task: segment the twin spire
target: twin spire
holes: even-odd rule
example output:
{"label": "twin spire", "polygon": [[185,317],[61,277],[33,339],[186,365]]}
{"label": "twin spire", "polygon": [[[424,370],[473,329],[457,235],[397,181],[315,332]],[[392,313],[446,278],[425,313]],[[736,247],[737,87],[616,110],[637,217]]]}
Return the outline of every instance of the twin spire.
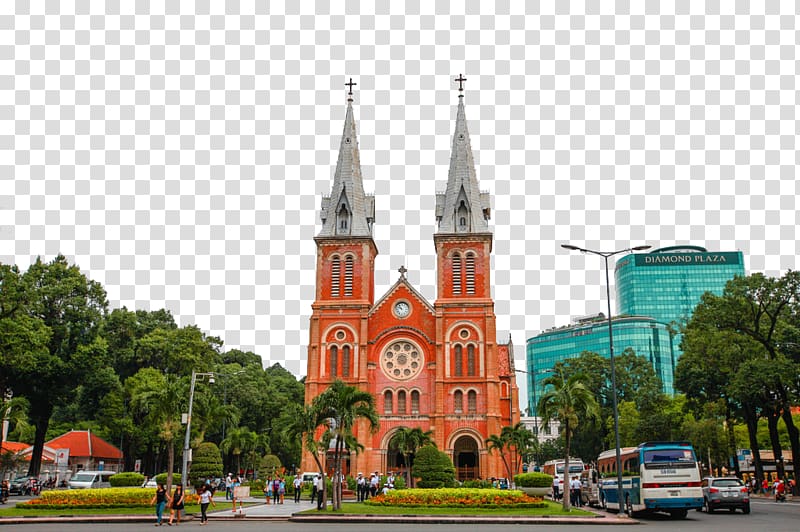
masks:
{"label": "twin spire", "polygon": [[[350,79],[345,85],[349,87],[345,122],[330,196],[322,198],[321,212],[322,228],[318,237],[348,236],[353,237],[372,237],[372,227],[375,217],[375,197],[364,194],[355,122],[352,106],[352,87],[357,84]],[[459,96],[455,130],[453,138],[447,185],[444,193],[437,193],[435,214],[438,225],[438,233],[490,233],[488,222],[490,215],[490,197],[488,192],[480,192],[465,118],[463,87],[464,77],[460,75],[455,80],[459,85]]]}

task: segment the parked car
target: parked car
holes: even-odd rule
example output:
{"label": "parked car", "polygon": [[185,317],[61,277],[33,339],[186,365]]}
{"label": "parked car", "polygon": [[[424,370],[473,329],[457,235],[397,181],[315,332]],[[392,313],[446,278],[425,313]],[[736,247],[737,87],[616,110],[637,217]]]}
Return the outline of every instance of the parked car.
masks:
{"label": "parked car", "polygon": [[141,486],[143,488],[156,488],[157,486],[156,480],[153,478],[149,478],[151,479],[146,479]]}
{"label": "parked car", "polygon": [[750,505],[748,489],[740,479],[736,477],[705,477],[702,482],[702,488],[704,500],[704,506],[703,508],[706,512],[711,513],[718,509],[727,508],[732,514],[738,508],[746,514],[750,514]]}
{"label": "parked car", "polygon": [[22,495],[29,477],[25,476],[18,476],[9,483],[9,495]]}
{"label": "parked car", "polygon": [[69,479],[68,485],[69,489],[107,488],[111,486],[109,481],[110,477],[117,473],[113,471],[107,471],[81,471]]}

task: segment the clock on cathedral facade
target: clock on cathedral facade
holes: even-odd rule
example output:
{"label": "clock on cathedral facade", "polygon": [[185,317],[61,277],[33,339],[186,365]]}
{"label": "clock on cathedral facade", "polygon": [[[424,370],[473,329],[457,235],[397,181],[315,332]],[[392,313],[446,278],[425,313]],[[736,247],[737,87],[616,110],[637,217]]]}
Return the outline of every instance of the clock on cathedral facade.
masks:
{"label": "clock on cathedral facade", "polygon": [[[365,423],[355,426],[354,436],[365,447],[360,454],[350,453],[343,467],[344,474],[355,476],[355,472],[406,473],[403,455],[391,446],[391,438],[402,427],[429,431],[438,448],[451,456],[459,480],[507,476],[500,457],[487,451],[486,438],[519,421],[518,397],[511,339],[505,344],[497,343],[490,265],[493,236],[489,227],[490,201],[489,193],[479,191],[464,109],[463,76],[459,76],[458,104],[446,190],[437,196],[432,220],[438,225],[433,238],[437,256],[437,298],[432,304],[409,283],[402,265],[397,282],[375,300],[374,265],[378,250],[372,235],[376,199],[364,192],[353,107],[351,82],[342,137],[330,195],[322,198],[321,216],[322,226],[316,238],[316,295],[310,320],[305,402],[309,403],[337,379],[372,393],[380,418],[378,433],[370,433]],[[304,454],[302,470],[316,470],[314,459]],[[334,464],[324,464],[330,475]]]}

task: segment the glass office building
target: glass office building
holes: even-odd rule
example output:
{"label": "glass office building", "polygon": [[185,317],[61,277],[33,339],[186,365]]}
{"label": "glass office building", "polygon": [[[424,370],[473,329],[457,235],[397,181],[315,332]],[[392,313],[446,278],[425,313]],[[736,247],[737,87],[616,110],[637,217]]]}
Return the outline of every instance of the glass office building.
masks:
{"label": "glass office building", "polygon": [[[678,326],[686,322],[704,294],[707,290],[720,296],[728,280],[737,275],[745,276],[742,252],[709,252],[704,248],[696,246],[674,246],[639,254],[630,254],[619,259],[616,264],[615,273],[618,315],[649,316],[662,323]],[[675,348],[680,347],[676,341]]]}
{"label": "glass office building", "polygon": [[[526,355],[529,413],[536,416],[536,405],[543,391],[541,382],[550,375],[552,369],[556,362],[578,357],[584,351],[594,352],[606,358],[610,357],[609,350],[608,322],[606,317],[601,314],[592,318],[584,319],[570,325],[548,330],[527,340]],[[612,318],[612,327],[615,355],[619,356],[625,349],[630,348],[638,355],[648,359],[661,379],[665,393],[674,394],[673,377],[675,361],[672,339],[667,325],[649,317],[632,316]]]}

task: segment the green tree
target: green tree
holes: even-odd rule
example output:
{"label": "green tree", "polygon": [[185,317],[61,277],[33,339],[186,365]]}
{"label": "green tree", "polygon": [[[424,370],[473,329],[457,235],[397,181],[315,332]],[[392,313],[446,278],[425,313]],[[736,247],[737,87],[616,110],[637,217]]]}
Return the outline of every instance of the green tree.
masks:
{"label": "green tree", "polygon": [[361,446],[354,437],[353,432],[356,423],[362,422],[371,433],[378,431],[379,416],[375,407],[375,400],[373,395],[356,387],[348,385],[337,379],[321,394],[314,399],[315,408],[319,410],[321,414],[330,419],[330,433],[335,438],[334,451],[333,505],[335,510],[339,510],[341,506],[341,490],[342,456],[346,450],[359,452]]}
{"label": "green tree", "polygon": [[[330,430],[323,430],[321,438],[317,439],[317,434],[320,427],[329,428],[329,419],[327,410],[320,408],[319,402],[315,400],[310,404],[304,405],[290,404],[282,418],[282,433],[287,440],[293,442],[299,442],[303,448],[309,453],[315,462],[321,478],[325,478],[324,467],[320,457],[328,448],[330,440]],[[323,482],[323,505],[327,507],[327,483]]]}
{"label": "green tree", "polygon": [[26,294],[25,313],[38,324],[33,328],[40,330],[38,323],[42,324],[50,331],[47,349],[38,349],[32,353],[33,363],[13,369],[7,377],[13,379],[15,395],[25,396],[30,402],[29,414],[36,430],[28,475],[35,476],[39,474],[44,443],[54,406],[71,400],[76,385],[105,364],[106,343],[97,335],[107,308],[106,293],[100,284],[86,278],[77,266],[69,265],[65,257],[60,255],[48,264],[37,259],[22,276],[20,286]]}
{"label": "green tree", "polygon": [[275,476],[278,472],[282,470],[283,466],[279,458],[273,454],[266,454],[261,460],[259,470],[259,478],[266,480],[267,479]]}
{"label": "green tree", "polygon": [[241,455],[246,454],[255,447],[258,439],[258,435],[245,426],[232,428],[228,433],[225,440],[223,440],[220,446],[222,451],[233,455],[236,461],[237,467],[237,474],[241,472]]}
{"label": "green tree", "polygon": [[[487,447],[490,452],[497,451],[503,462],[509,479],[513,479],[518,472],[520,472],[522,463],[526,456],[534,451],[536,441],[532,433],[520,422],[515,425],[502,427],[500,435],[491,435],[486,440]],[[511,454],[511,458],[507,458],[507,454]]]}
{"label": "green tree", "polygon": [[188,394],[185,380],[173,375],[164,375],[154,368],[144,368],[136,374],[142,376],[139,387],[135,389],[132,398],[132,408],[145,415],[148,423],[157,428],[159,437],[166,447],[168,459],[167,470],[167,490],[171,489],[173,480],[176,444],[182,431],[181,416]]}
{"label": "green tree", "polygon": [[451,460],[448,455],[440,451],[434,445],[424,445],[417,451],[415,459],[415,475],[420,479],[417,485],[420,488],[433,488],[450,487],[455,484],[455,468]]}
{"label": "green tree", "polygon": [[390,441],[390,447],[396,447],[403,457],[408,473],[409,483],[409,487],[413,487],[413,458],[417,450],[425,445],[434,445],[432,438],[433,431],[423,431],[418,427],[411,428],[405,427],[400,427],[392,437]]}
{"label": "green tree", "polygon": [[219,447],[211,442],[203,442],[193,451],[192,462],[188,477],[190,482],[195,485],[207,479],[222,477],[224,472],[222,458]]}
{"label": "green tree", "polygon": [[[567,378],[562,371],[557,371],[543,381],[546,390],[538,402],[537,411],[542,418],[542,425],[547,424],[553,419],[558,419],[565,442],[564,486],[569,486],[569,477],[570,443],[580,416],[596,419],[599,414],[599,407],[592,393],[583,383],[584,375],[576,374]],[[563,508],[568,511],[570,506],[569,497],[563,497]]]}

